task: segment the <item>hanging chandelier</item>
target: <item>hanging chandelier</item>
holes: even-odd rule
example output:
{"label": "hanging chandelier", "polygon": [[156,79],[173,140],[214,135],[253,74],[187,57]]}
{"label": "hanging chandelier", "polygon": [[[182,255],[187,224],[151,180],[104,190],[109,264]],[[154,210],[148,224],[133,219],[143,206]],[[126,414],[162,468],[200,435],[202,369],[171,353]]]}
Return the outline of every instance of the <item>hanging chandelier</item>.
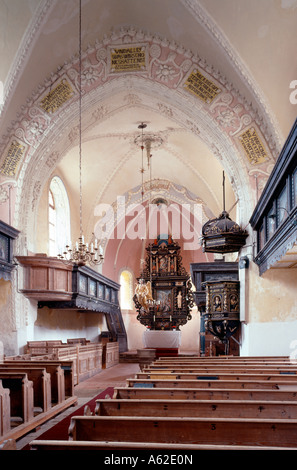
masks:
{"label": "hanging chandelier", "polygon": [[149,203],[151,203],[152,183],[152,150],[160,147],[163,143],[163,139],[157,134],[152,133],[148,133],[144,134],[144,129],[148,128],[146,123],[143,122],[138,125],[138,129],[141,129],[141,134],[135,138],[134,142],[137,146],[141,148],[141,154],[142,162],[140,171],[142,176],[141,188],[142,200],[142,204],[144,200],[145,189],[148,189],[148,185],[144,181],[145,166],[144,165],[144,150],[146,150],[147,166],[147,170],[149,170],[149,182],[148,180],[150,196],[149,199]]}
{"label": "hanging chandelier", "polygon": [[[152,204],[152,153],[151,155],[152,146],[158,147],[162,144],[162,140],[159,136],[152,134],[144,134],[144,130],[148,125],[142,122],[138,127],[141,131],[141,135],[137,136],[135,140],[135,144],[141,147],[141,168],[140,170],[142,177],[141,187],[142,203],[144,202],[145,187],[144,180],[145,167],[144,166],[144,150],[146,150],[147,164],[147,168],[149,171],[149,204]],[[146,281],[141,277],[136,284],[135,291],[135,295],[139,304],[143,310],[147,312],[157,307],[160,303],[160,301],[154,300],[152,292],[152,275],[150,275],[150,279]]]}
{"label": "hanging chandelier", "polygon": [[104,260],[102,248],[93,232],[92,239],[90,243],[85,242],[82,225],[82,123],[82,88],[81,84],[82,66],[82,60],[81,17],[81,0],[79,0],[79,78],[79,152],[79,181],[80,203],[80,236],[73,247],[71,242],[65,246],[63,253],[58,255],[58,258],[70,263],[80,266],[85,266],[86,264],[93,265],[100,265]]}

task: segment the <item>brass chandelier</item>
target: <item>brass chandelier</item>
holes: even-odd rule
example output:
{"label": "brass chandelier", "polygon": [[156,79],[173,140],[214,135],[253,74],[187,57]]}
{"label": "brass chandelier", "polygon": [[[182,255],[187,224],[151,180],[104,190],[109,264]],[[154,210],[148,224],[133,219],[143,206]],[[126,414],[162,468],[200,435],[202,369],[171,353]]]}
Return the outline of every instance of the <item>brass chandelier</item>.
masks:
{"label": "brass chandelier", "polygon": [[[140,170],[142,177],[141,189],[142,203],[144,202],[145,189],[144,178],[144,174],[145,170],[144,165],[144,150],[146,150],[147,162],[147,167],[149,171],[149,204],[152,204],[152,153],[151,155],[152,145],[158,147],[162,144],[162,140],[159,136],[152,134],[148,134],[144,135],[144,130],[148,126],[143,122],[138,125],[138,129],[141,129],[141,135],[137,136],[134,143],[141,148],[141,161],[142,165]],[[161,303],[160,301],[154,300],[152,292],[152,275],[150,275],[150,280],[146,281],[141,277],[136,284],[135,291],[135,296],[142,309],[147,312]]]}
{"label": "brass chandelier", "polygon": [[57,257],[65,261],[79,266],[83,266],[87,264],[92,265],[100,265],[104,259],[102,252],[102,248],[99,244],[97,239],[94,234],[90,243],[85,242],[82,225],[82,123],[82,88],[81,84],[82,66],[82,59],[81,20],[81,0],[79,0],[79,180],[80,202],[80,236],[73,247],[71,242],[66,245],[63,253],[58,255]]}

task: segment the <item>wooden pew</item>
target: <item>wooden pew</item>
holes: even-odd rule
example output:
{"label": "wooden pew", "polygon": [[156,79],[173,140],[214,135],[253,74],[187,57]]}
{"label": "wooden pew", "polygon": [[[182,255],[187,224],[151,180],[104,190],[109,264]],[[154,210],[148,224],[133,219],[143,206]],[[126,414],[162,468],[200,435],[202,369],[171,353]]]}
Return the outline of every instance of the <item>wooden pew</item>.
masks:
{"label": "wooden pew", "polygon": [[0,436],[4,436],[6,433],[10,431],[10,417],[11,419],[10,412],[10,390],[6,388],[3,387],[2,381],[0,378]]}
{"label": "wooden pew", "polygon": [[272,401],[297,401],[297,391],[290,391],[262,389],[225,389],[191,388],[164,388],[166,387],[151,388],[115,387],[113,397],[117,399],[151,399],[158,400],[162,399],[203,400],[249,400]]}
{"label": "wooden pew", "polygon": [[140,417],[134,416],[127,417],[79,416],[72,416],[69,431],[69,440],[88,441],[113,441],[146,442],[196,444],[243,445],[253,445],[287,447],[296,448],[297,436],[297,419],[289,419],[223,418]]}
{"label": "wooden pew", "polygon": [[157,365],[151,364],[143,368],[141,371],[147,373],[153,371],[165,371],[167,370],[175,372],[195,372],[199,371],[212,372],[238,372],[243,373],[253,371],[259,373],[289,373],[297,375],[297,365],[291,365],[283,366],[285,365],[274,366],[264,365],[266,366],[254,365],[225,365],[226,364],[220,365],[182,365],[178,364],[174,365]]}
{"label": "wooden pew", "polygon": [[73,361],[74,385],[102,371],[102,361],[103,347],[101,343],[92,343],[82,338],[76,339],[71,339],[67,343],[64,343],[60,340],[38,341],[31,341],[27,342],[27,347],[25,357],[30,357],[32,361],[35,357],[39,358],[43,355],[47,355],[49,359],[67,361]]}
{"label": "wooden pew", "polygon": [[50,376],[50,386],[51,404],[53,405],[57,403],[60,403],[65,400],[65,382],[64,373],[59,362],[50,362],[46,360],[37,361],[13,360],[5,360],[5,362],[0,364],[0,368],[5,367],[12,370],[19,368],[44,368]]}
{"label": "wooden pew", "polygon": [[239,400],[192,400],[160,399],[156,400],[152,399],[124,399],[120,400],[116,399],[97,399],[94,414],[98,416],[133,416],[184,417],[217,417],[221,418],[232,417],[237,418],[290,419],[297,419],[297,401],[269,401],[247,400],[243,401]]}
{"label": "wooden pew", "polygon": [[28,379],[27,373],[21,372],[6,372],[0,371],[0,379],[4,388],[8,388],[10,391],[10,412],[11,418],[21,418],[23,422],[27,422],[34,418],[34,399],[33,382]]}
{"label": "wooden pew", "polygon": [[[185,450],[195,451],[200,450],[216,451],[220,450],[229,451],[239,451],[244,450],[248,451],[253,450],[275,451],[296,450],[297,448],[288,447],[262,446],[225,445],[197,444],[191,444],[147,442],[120,442],[116,441],[112,442],[81,441],[59,440],[34,440],[30,442],[31,450],[43,451],[62,450],[66,451],[77,450],[81,451],[98,450],[146,450],[159,451],[164,450],[168,451],[171,450],[175,455],[178,451]],[[192,457],[191,454],[183,458],[183,463],[192,463]],[[175,460],[173,463],[176,464]]]}
{"label": "wooden pew", "polygon": [[[17,416],[22,419],[14,419],[10,430],[1,436],[0,433],[0,446],[5,440],[12,439],[17,439],[31,431],[71,406],[77,404],[77,398],[74,394],[73,365],[73,361],[54,361],[42,360],[39,365],[38,361],[24,361],[9,363],[4,362],[0,364],[0,379],[10,389],[11,397],[11,417]],[[34,416],[34,389],[33,381],[29,381],[27,371],[35,371],[44,369],[54,380],[50,380],[50,384],[54,393],[59,398],[58,402],[52,402],[48,409],[39,413]],[[23,386],[24,390],[12,388],[12,384],[7,382],[11,376],[16,377],[18,374],[23,380]],[[8,372],[3,372],[4,366],[1,371],[3,364],[7,365]],[[24,391],[24,398],[22,401],[21,394]],[[68,392],[70,396],[64,396]],[[6,383],[2,378],[5,376]],[[23,369],[23,372],[17,372]],[[64,377],[68,378],[67,382]],[[18,397],[15,396],[18,392]]]}
{"label": "wooden pew", "polygon": [[16,443],[17,442],[13,439],[8,439],[4,441],[0,444],[0,450],[17,450]]}
{"label": "wooden pew", "polygon": [[136,379],[131,378],[126,380],[127,386],[130,387],[143,387],[147,386],[169,388],[175,387],[190,388],[223,388],[228,389],[232,388],[249,389],[273,389],[277,390],[284,389],[297,391],[297,385],[292,382],[275,380],[275,381],[255,379],[247,380],[227,380],[209,379],[205,380],[175,379]]}
{"label": "wooden pew", "polygon": [[279,360],[281,361],[290,360],[290,356],[235,356],[231,355],[211,356],[213,357],[208,356],[190,355],[182,355],[177,357],[167,356],[162,356],[157,359],[161,361],[166,360],[185,360],[189,359],[209,361],[211,360],[222,361],[238,360],[239,361],[243,360],[246,361],[264,361]]}
{"label": "wooden pew", "polygon": [[33,382],[34,396],[34,404],[35,412],[44,412],[51,408],[51,380],[50,375],[45,368],[37,366],[32,365],[28,366],[20,366],[16,365],[12,366],[6,364],[0,364],[0,372],[23,372],[27,374],[29,380]]}
{"label": "wooden pew", "polygon": [[45,367],[48,372],[51,376],[52,394],[52,398],[54,403],[60,403],[64,401],[68,397],[74,396],[74,365],[72,360],[53,360],[47,359],[37,360],[33,359],[31,360],[22,360],[18,361],[14,360],[5,360],[4,364],[8,364],[12,366],[16,364],[29,366],[33,364],[40,366]]}
{"label": "wooden pew", "polygon": [[281,382],[291,382],[297,385],[297,375],[289,373],[283,374],[263,373],[253,373],[251,370],[245,373],[227,372],[219,372],[221,371],[213,372],[185,372],[163,371],[155,371],[151,372],[143,372],[135,374],[135,378],[140,379],[165,379],[170,380],[174,379],[189,380],[233,380],[244,381],[259,380],[263,381],[265,380]]}
{"label": "wooden pew", "polygon": [[180,365],[185,364],[194,365],[192,364],[201,365],[238,365],[256,365],[260,366],[283,365],[289,365],[291,364],[296,365],[296,361],[292,361],[289,359],[280,360],[280,359],[263,360],[251,359],[233,359],[209,358],[191,358],[179,357],[175,358],[173,357],[163,358],[161,357],[151,362],[156,365],[160,365],[169,364],[173,365],[180,364]]}
{"label": "wooden pew", "polygon": [[221,357],[196,357],[186,356],[182,357],[178,356],[179,357],[160,357],[153,362],[160,364],[167,363],[177,364],[188,363],[213,364],[270,364],[286,364],[295,363],[289,357],[285,357],[281,358],[273,357],[266,358],[262,357],[257,358],[247,357],[239,357],[233,356],[229,358]]}

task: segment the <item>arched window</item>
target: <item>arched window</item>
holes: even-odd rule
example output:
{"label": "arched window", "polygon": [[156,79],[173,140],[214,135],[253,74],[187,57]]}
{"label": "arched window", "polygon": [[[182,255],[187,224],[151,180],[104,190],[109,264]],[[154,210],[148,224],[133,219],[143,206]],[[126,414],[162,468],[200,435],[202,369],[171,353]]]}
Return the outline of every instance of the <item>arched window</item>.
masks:
{"label": "arched window", "polygon": [[120,287],[121,285],[120,294],[120,301],[121,309],[132,310],[133,308],[133,277],[132,273],[128,270],[123,270],[120,275]]}
{"label": "arched window", "polygon": [[66,244],[69,243],[71,238],[70,233],[70,210],[68,196],[64,185],[62,181],[59,177],[55,176],[51,181],[49,191],[48,209],[49,213],[49,256],[56,256],[62,252]]}

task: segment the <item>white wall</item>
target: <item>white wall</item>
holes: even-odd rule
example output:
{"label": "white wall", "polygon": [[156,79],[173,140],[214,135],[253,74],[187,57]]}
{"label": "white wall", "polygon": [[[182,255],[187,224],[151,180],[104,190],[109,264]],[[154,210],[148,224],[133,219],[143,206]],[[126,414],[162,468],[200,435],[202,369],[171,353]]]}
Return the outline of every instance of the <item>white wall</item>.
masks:
{"label": "white wall", "polygon": [[98,342],[100,333],[106,325],[104,317],[104,314],[93,312],[83,312],[67,310],[52,310],[45,307],[38,310],[37,319],[34,325],[33,336],[35,336],[27,340],[37,340],[35,341],[50,340],[62,340],[65,344],[69,338],[74,338],[83,337],[93,342]]}
{"label": "white wall", "polygon": [[242,345],[240,351],[240,356],[270,356],[283,355],[288,356],[293,355],[297,357],[297,319],[296,321],[286,322],[259,322],[251,323],[246,325],[242,324]]}

